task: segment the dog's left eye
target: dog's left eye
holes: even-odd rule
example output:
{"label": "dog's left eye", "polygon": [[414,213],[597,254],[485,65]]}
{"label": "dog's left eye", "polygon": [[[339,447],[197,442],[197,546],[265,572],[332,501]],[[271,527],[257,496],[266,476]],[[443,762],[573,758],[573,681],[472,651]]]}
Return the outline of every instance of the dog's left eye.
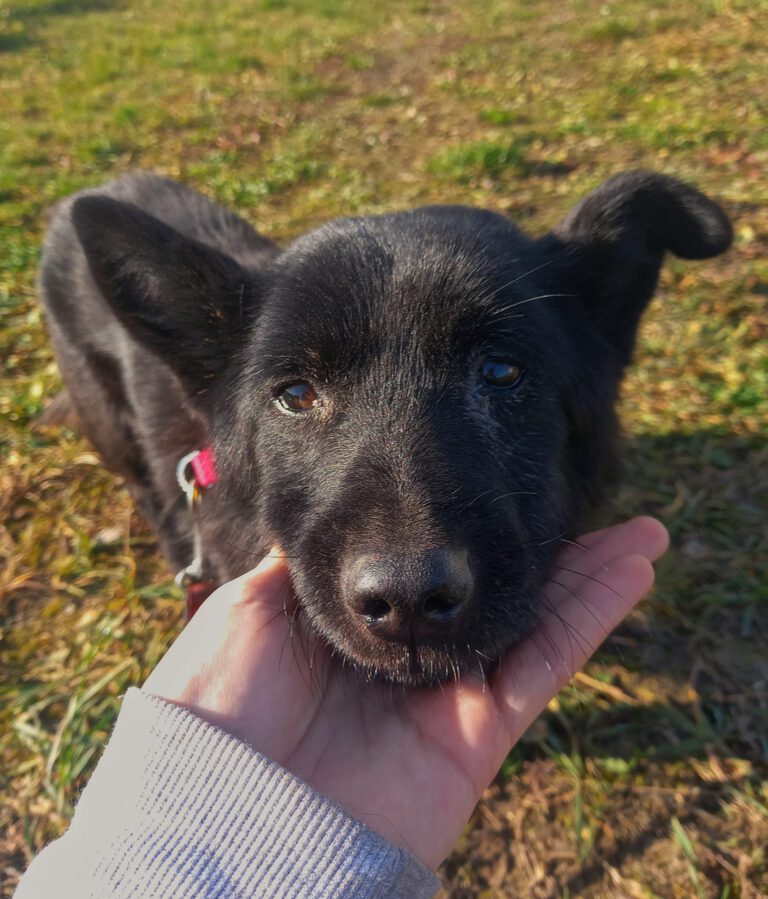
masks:
{"label": "dog's left eye", "polygon": [[304,413],[309,411],[317,405],[319,400],[318,395],[313,386],[306,382],[296,382],[285,387],[277,394],[276,401],[279,408],[284,411],[293,414]]}
{"label": "dog's left eye", "polygon": [[491,359],[484,362],[481,367],[480,371],[482,379],[486,385],[502,389],[516,387],[521,383],[524,375],[524,370],[518,366],[510,362],[496,359]]}

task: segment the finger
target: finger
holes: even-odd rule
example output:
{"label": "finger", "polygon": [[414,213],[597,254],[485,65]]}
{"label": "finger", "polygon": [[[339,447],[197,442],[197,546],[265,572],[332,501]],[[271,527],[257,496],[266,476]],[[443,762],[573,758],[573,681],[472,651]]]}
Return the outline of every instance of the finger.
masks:
{"label": "finger", "polygon": [[[274,642],[279,646],[290,627],[289,617],[284,613],[289,596],[293,596],[285,559],[278,553],[270,553],[252,570],[217,589],[206,601],[174,642],[145,684],[145,689],[162,696],[175,698],[189,694],[190,685],[206,671],[226,646],[229,657],[237,656],[238,652],[250,659]],[[245,661],[241,658],[240,667],[245,668]],[[202,680],[212,680],[207,674]]]}
{"label": "finger", "polygon": [[253,605],[268,609],[285,608],[294,602],[293,592],[290,588],[290,573],[284,556],[280,548],[273,548],[259,563],[255,568],[218,588],[209,598],[202,608],[222,610],[241,605]]}
{"label": "finger", "polygon": [[518,739],[545,707],[548,702],[570,679],[611,632],[651,588],[654,578],[652,563],[643,555],[631,554],[615,559],[606,566],[604,584],[586,581],[580,589],[560,603],[556,614],[549,614],[534,634],[508,654],[498,672],[493,688],[512,739]]}
{"label": "finger", "polygon": [[[578,538],[577,542],[587,548],[593,548],[598,544],[603,544],[608,537],[614,542],[621,534],[623,539],[627,533],[632,533],[632,538],[641,542],[644,549],[651,553],[663,552],[666,548],[668,543],[668,532],[661,522],[650,516],[637,516],[625,522],[606,528],[589,533]],[[639,550],[641,555],[646,555],[645,551]],[[610,550],[610,543],[606,549]]]}
{"label": "finger", "polygon": [[657,530],[658,525],[666,532],[664,526],[656,519],[651,516],[638,516],[623,522],[604,528],[593,531],[578,538],[578,542],[587,547],[591,547],[605,537],[618,529],[623,529],[629,527],[639,527],[643,529],[647,528],[650,536],[650,532]]}
{"label": "finger", "polygon": [[557,556],[553,564],[554,578],[568,590],[577,589],[584,581],[596,578],[603,580],[606,566],[612,560],[623,555],[635,553],[654,561],[666,552],[669,545],[669,536],[665,527],[654,518],[643,516],[612,527],[588,534],[568,543],[567,547]]}

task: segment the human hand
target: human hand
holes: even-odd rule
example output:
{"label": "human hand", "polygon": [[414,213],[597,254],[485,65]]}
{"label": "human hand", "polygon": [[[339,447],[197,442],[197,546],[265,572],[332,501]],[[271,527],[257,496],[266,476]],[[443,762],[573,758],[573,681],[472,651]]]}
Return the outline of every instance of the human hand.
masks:
{"label": "human hand", "polygon": [[295,604],[286,563],[278,556],[267,556],[255,570],[215,591],[183,632],[145,683],[145,690],[180,705],[245,742],[295,774],[396,845],[407,848],[429,866],[435,869],[453,848],[482,793],[513,746],[546,705],[652,586],[654,575],[651,562],[664,553],[669,541],[664,527],[652,518],[639,518],[584,537],[568,545],[556,561],[556,581],[545,584],[543,606],[549,609],[535,634],[510,651],[485,682],[478,674],[438,688],[388,692],[341,665],[321,644],[298,646],[291,619]]}

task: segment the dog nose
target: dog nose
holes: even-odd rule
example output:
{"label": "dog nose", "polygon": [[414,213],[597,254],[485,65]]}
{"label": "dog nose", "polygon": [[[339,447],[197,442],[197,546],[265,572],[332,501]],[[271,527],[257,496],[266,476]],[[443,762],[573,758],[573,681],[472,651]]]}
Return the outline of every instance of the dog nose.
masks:
{"label": "dog nose", "polygon": [[371,554],[358,556],[349,563],[343,577],[343,596],[348,607],[374,635],[392,642],[408,643],[443,637],[449,633],[469,603],[473,590],[473,580],[466,551],[452,548],[442,548],[411,555],[380,556]]}

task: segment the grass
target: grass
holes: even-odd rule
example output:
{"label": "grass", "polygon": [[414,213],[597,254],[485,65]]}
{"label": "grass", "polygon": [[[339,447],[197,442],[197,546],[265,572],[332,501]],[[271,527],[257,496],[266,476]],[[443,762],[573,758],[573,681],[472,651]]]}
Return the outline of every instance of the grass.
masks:
{"label": "grass", "polygon": [[0,7],[0,529],[0,895],[7,895],[31,856],[62,828],[110,730],[122,691],[143,679],[180,627],[180,600],[148,534],[123,491],[74,432],[37,432],[32,422],[60,385],[36,299],[35,275],[47,208],[70,192],[138,166],[180,177],[233,206],[269,234],[283,241],[332,216],[447,201],[483,205],[509,214],[535,233],[552,226],[577,198],[617,170],[641,165],[684,177],[722,199],[736,222],[737,243],[727,258],[697,265],[671,260],[647,317],[622,406],[627,435],[625,474],[602,518],[653,512],[671,529],[674,547],[659,567],[658,591],[557,700],[514,751],[443,872],[449,896],[614,897],[753,897],[768,894],[768,667],[768,285],[765,98],[768,50],[760,25],[768,10],[767,0],[650,0],[640,14],[630,0],[534,0],[389,1],[375,6],[344,0],[174,0],[160,5],[144,0],[11,0]]}

